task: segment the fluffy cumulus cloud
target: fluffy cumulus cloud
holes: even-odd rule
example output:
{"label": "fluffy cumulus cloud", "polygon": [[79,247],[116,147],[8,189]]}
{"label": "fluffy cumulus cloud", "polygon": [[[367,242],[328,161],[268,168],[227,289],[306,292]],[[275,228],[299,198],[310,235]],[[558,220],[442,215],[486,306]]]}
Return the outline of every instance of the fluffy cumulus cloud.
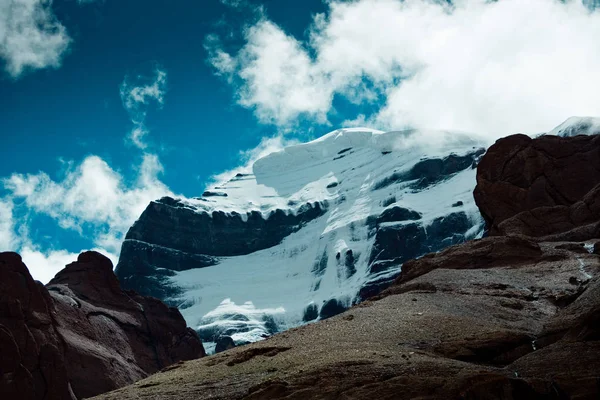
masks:
{"label": "fluffy cumulus cloud", "polygon": [[6,72],[14,78],[18,77],[27,70],[41,69],[50,67],[55,68],[59,67],[71,41],[66,29],[56,18],[52,11],[52,0],[0,0],[0,58],[4,60]]}
{"label": "fluffy cumulus cloud", "polygon": [[[67,265],[77,260],[78,253],[73,253],[63,250],[59,250],[41,251],[30,244],[22,246],[19,252],[23,261],[27,265],[30,272],[34,279],[41,281],[42,283],[46,283],[52,279],[55,275]],[[92,250],[98,251],[110,258],[115,266],[118,259],[115,255],[108,252],[105,249],[97,248]]]}
{"label": "fluffy cumulus cloud", "polygon": [[23,201],[28,210],[46,215],[56,220],[60,227],[73,230],[93,236],[96,245],[114,254],[119,252],[122,239],[127,230],[139,216],[150,201],[165,195],[172,195],[168,187],[160,181],[159,176],[163,169],[156,155],[145,155],[138,172],[136,180],[129,186],[124,177],[114,170],[103,160],[96,156],[89,156],[79,165],[67,173],[62,181],[55,181],[43,172],[31,175],[15,174],[4,180],[4,186],[15,200]]}
{"label": "fluffy cumulus cloud", "polygon": [[600,35],[600,11],[576,0],[501,0],[494,2],[482,0],[457,0],[450,4],[444,1],[422,0],[331,0],[326,13],[315,16],[306,40],[300,42],[265,17],[245,30],[245,45],[237,52],[228,54],[215,38],[207,41],[209,60],[218,72],[237,88],[237,103],[254,110],[259,121],[286,127],[305,117],[324,123],[333,111],[334,100],[338,95],[357,105],[365,104],[376,111],[368,115],[347,115],[350,124],[362,123],[384,129],[419,127],[477,132],[493,137],[519,132],[535,133],[549,130],[571,115],[599,115],[600,109],[595,96],[600,90],[598,39]]}
{"label": "fluffy cumulus cloud", "polygon": [[[166,195],[174,195],[160,179],[163,168],[156,155],[145,154],[141,163],[137,168],[137,176],[133,182],[128,181],[98,156],[89,156],[84,161],[67,172],[62,180],[56,182],[43,172],[36,174],[15,174],[1,181],[8,195],[4,200],[0,200],[0,251],[10,250],[19,252],[35,278],[45,283],[67,264],[77,259],[77,253],[49,248],[42,248],[33,241],[29,234],[29,226],[32,215],[45,215],[55,220],[60,228],[74,231],[91,241],[93,249],[106,255],[116,264],[122,241],[127,230],[136,220],[151,201]],[[19,218],[15,218],[14,213],[16,209],[24,210]]]}
{"label": "fluffy cumulus cloud", "polygon": [[145,122],[148,107],[153,104],[162,107],[166,93],[167,77],[167,73],[159,68],[155,68],[154,75],[151,79],[138,75],[133,79],[126,77],[120,87],[120,94],[123,105],[129,114],[134,125],[128,137],[128,138],[137,148],[144,149],[148,146],[144,139],[148,133]]}

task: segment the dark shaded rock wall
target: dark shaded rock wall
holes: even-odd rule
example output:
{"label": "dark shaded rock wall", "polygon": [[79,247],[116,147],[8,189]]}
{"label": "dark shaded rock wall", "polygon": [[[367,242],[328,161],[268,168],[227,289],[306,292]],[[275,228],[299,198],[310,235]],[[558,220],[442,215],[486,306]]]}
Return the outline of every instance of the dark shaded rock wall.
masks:
{"label": "dark shaded rock wall", "polygon": [[168,201],[162,199],[151,203],[127,234],[126,239],[138,240],[187,253],[209,256],[230,256],[243,255],[274,246],[290,234],[300,229],[302,225],[318,217],[325,212],[326,206],[319,203],[305,204],[294,214],[278,209],[272,212],[264,218],[260,212],[254,211],[247,214],[245,221],[238,213],[228,214],[217,210],[211,214],[204,212],[199,213],[186,207],[172,206],[173,198]]}
{"label": "dark shaded rock wall", "polygon": [[90,397],[132,383],[179,361],[197,358],[205,354],[197,334],[187,327],[179,311],[168,307],[158,300],[122,290],[107,258],[94,251],[80,254],[77,261],[68,265],[45,287],[34,281],[18,255],[14,253],[0,253],[0,347],[3,363],[0,369],[0,399],[69,399]]}
{"label": "dark shaded rock wall", "polygon": [[[477,186],[474,192],[476,202],[487,223],[490,235],[498,235],[515,232],[530,226],[528,233],[535,236],[544,236],[559,232],[564,232],[578,226],[595,220],[598,214],[597,195],[585,198],[600,181],[600,136],[579,136],[568,138],[553,136],[544,136],[534,139],[524,135],[513,135],[499,140],[491,146],[481,161],[477,173]],[[538,215],[551,214],[552,218],[546,218],[547,226],[540,225]],[[519,221],[504,222],[516,216]],[[537,214],[530,212],[537,208]],[[521,227],[515,228],[515,223]]]}
{"label": "dark shaded rock wall", "polygon": [[165,300],[179,295],[178,289],[169,284],[168,278],[175,272],[218,264],[218,257],[243,255],[274,246],[279,243],[287,236],[326,212],[327,204],[316,203],[307,203],[300,207],[295,214],[278,209],[265,216],[256,211],[248,213],[244,219],[238,213],[228,214],[216,210],[211,214],[198,212],[169,197],[151,203],[138,220],[130,229],[123,244],[119,262],[115,271],[123,287]]}

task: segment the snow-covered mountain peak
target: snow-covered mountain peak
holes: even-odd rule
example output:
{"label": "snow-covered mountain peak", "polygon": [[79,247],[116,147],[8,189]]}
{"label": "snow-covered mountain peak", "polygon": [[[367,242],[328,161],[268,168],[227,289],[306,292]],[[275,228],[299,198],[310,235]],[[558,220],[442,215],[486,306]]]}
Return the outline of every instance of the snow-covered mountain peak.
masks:
{"label": "snow-covered mountain peak", "polygon": [[[483,142],[461,133],[449,132],[435,132],[436,143],[426,144],[419,139],[421,132],[412,130],[385,132],[367,128],[349,128],[336,130],[310,142],[291,146],[270,154],[256,161],[252,167],[252,174],[237,174],[228,181],[209,187],[201,198],[182,199],[186,204],[200,211],[211,213],[218,210],[226,213],[237,213],[242,215],[251,211],[257,211],[267,215],[274,210],[280,209],[295,213],[297,206],[310,202],[320,202],[332,200],[339,195],[339,190],[332,190],[343,178],[362,179],[364,172],[375,165],[379,165],[382,170],[377,170],[377,174],[385,174],[385,168],[393,165],[394,170],[403,165],[407,166],[422,157],[439,157],[470,148],[485,146]],[[376,160],[387,154],[393,154],[387,159]],[[353,172],[358,168],[361,172]]]}
{"label": "snow-covered mountain peak", "polygon": [[575,116],[569,118],[564,122],[546,134],[567,137],[571,137],[579,135],[593,135],[600,134],[600,117],[579,117]]}
{"label": "snow-covered mountain peak", "polygon": [[[484,151],[482,143],[467,136],[450,132],[395,131],[385,132],[361,128],[336,130],[312,142],[291,146],[256,161],[250,173],[236,175],[226,182],[211,187],[201,197],[190,199],[165,198],[153,202],[127,234],[117,272],[123,286],[157,297],[179,307],[189,325],[197,330],[205,341],[212,341],[220,335],[230,335],[238,342],[255,341],[266,335],[320,318],[326,318],[379,291],[397,276],[404,261],[476,236],[482,228],[482,221],[472,196],[477,161]],[[437,137],[437,145],[427,144],[421,137]]]}

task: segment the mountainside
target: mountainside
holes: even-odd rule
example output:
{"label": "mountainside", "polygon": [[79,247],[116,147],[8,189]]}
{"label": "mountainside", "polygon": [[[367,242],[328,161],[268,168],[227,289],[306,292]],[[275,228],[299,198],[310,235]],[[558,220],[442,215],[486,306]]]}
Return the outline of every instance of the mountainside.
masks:
{"label": "mountainside", "polygon": [[0,399],[53,400],[80,399],[89,397],[130,384],[177,362],[201,357],[205,354],[202,344],[195,332],[187,327],[180,313],[157,300],[121,290],[109,259],[95,252],[87,252],[79,255],[78,260],[68,265],[46,286],[34,281],[19,255],[12,253],[0,253]]}
{"label": "mountainside", "polygon": [[240,174],[193,199],[164,198],[151,203],[127,234],[116,271],[123,287],[157,297],[180,309],[190,327],[196,329],[205,343],[213,342],[221,336],[230,336],[238,343],[253,342],[269,335],[307,322],[332,316],[387,287],[398,276],[402,262],[475,237],[482,232],[483,222],[472,198],[477,163],[484,151],[480,143],[457,133],[439,133],[440,143],[432,146],[417,142],[420,131],[385,132],[365,129],[344,129],[335,131],[312,142],[289,147],[258,160],[253,166],[253,174]]}
{"label": "mountainside", "polygon": [[[478,166],[476,196],[491,235],[405,262],[400,275],[390,287],[378,295],[333,318],[290,330],[262,341],[198,360],[184,363],[129,387],[104,395],[100,399],[180,399],[197,398],[230,399],[436,399],[597,399],[600,395],[600,202],[600,178],[597,173],[600,160],[600,136],[562,138],[547,136],[534,139],[516,135],[498,141],[488,151]],[[569,160],[585,159],[590,168],[581,168],[574,177]]]}

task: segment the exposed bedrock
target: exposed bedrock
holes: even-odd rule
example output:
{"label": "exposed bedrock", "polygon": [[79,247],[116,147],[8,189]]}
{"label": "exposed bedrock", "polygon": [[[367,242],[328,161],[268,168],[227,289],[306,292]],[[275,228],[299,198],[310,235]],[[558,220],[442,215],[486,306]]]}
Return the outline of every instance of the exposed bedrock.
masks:
{"label": "exposed bedrock", "polygon": [[477,186],[474,192],[476,202],[487,223],[490,235],[513,234],[519,233],[539,237],[562,233],[591,224],[598,220],[600,205],[598,198],[600,178],[600,136],[576,136],[569,139],[555,136],[544,136],[534,139],[524,135],[514,135],[499,140],[490,147],[480,164],[477,173]]}
{"label": "exposed bedrock", "polygon": [[371,252],[369,263],[369,271],[372,278],[365,282],[354,301],[359,302],[379,293],[393,282],[400,272],[399,267],[406,261],[430,252],[434,252],[456,244],[461,243],[468,239],[467,234],[474,224],[470,221],[465,212],[455,212],[445,216],[437,218],[426,225],[419,221],[410,221],[419,215],[412,211],[399,211],[394,207],[392,212],[383,212],[378,221],[390,222],[389,216],[394,215],[399,217],[399,223],[380,226],[376,229],[375,240]]}
{"label": "exposed bedrock", "polygon": [[214,265],[218,263],[218,258],[199,254],[188,253],[132,239],[124,241],[120,256],[120,260],[115,272],[122,286],[147,296],[151,296],[166,301],[171,298],[175,298],[181,293],[179,288],[171,284],[168,280],[178,271],[182,271]]}
{"label": "exposed bedrock", "polygon": [[265,216],[256,210],[248,213],[243,217],[237,213],[227,214],[221,211],[215,211],[210,214],[196,211],[184,206],[179,206],[176,200],[169,198],[164,198],[150,204],[126,235],[126,240],[139,240],[152,244],[189,253],[210,256],[230,256],[243,255],[274,246],[287,236],[298,230],[306,223],[322,215],[327,207],[319,202],[305,204],[294,214],[280,209],[274,210]]}
{"label": "exposed bedrock", "polygon": [[459,172],[468,168],[475,167],[480,156],[485,153],[485,149],[480,148],[472,151],[464,155],[451,154],[443,158],[427,158],[422,160],[417,163],[408,171],[394,173],[378,182],[372,189],[377,190],[382,189],[398,182],[412,182],[410,187],[416,190],[420,190],[446,179]]}
{"label": "exposed bedrock", "polygon": [[0,399],[79,399],[89,397],[130,384],[179,361],[197,358],[205,354],[202,344],[194,331],[188,328],[178,310],[167,306],[158,300],[122,290],[107,258],[95,252],[87,252],[79,255],[78,260],[68,265],[45,288],[41,283],[34,281],[19,255],[12,253],[0,253],[0,351],[2,362],[0,370]]}
{"label": "exposed bedrock", "polygon": [[123,244],[119,261],[115,271],[123,287],[165,300],[176,297],[179,293],[179,289],[171,285],[168,278],[176,272],[218,264],[218,257],[242,255],[274,246],[290,234],[300,229],[305,224],[325,213],[327,205],[318,202],[305,204],[298,209],[296,213],[286,212],[280,209],[275,210],[265,216],[257,211],[250,212],[243,217],[237,213],[227,214],[221,211],[216,211],[209,214],[205,212],[200,213],[169,197],[165,197],[150,204],[138,220],[130,229]]}

